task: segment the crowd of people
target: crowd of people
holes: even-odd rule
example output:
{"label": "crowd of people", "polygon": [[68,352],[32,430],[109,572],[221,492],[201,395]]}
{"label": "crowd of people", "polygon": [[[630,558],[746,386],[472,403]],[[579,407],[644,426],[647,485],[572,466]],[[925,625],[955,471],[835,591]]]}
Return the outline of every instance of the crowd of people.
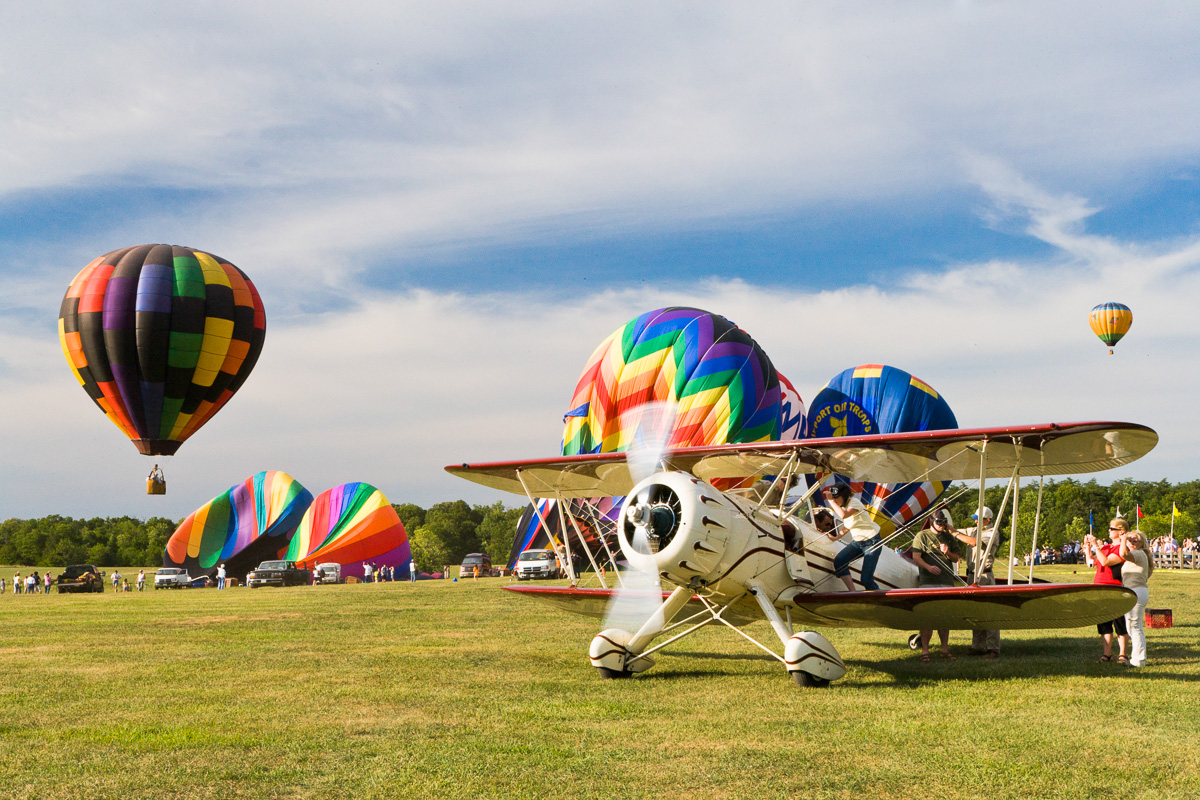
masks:
{"label": "crowd of people", "polygon": [[[22,577],[18,570],[12,577],[12,593],[17,594],[50,594],[53,583],[52,575],[48,572],[41,576],[36,570]],[[4,594],[8,589],[5,579],[0,576],[0,594]]]}

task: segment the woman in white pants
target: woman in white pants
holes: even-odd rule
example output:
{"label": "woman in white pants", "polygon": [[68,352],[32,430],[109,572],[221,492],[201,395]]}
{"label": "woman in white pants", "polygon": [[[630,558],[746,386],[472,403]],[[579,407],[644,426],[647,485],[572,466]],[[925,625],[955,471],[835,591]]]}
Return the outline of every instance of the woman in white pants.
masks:
{"label": "woman in white pants", "polygon": [[1146,663],[1146,641],[1144,629],[1144,618],[1148,600],[1148,590],[1147,581],[1154,569],[1153,562],[1146,539],[1139,531],[1129,531],[1120,539],[1120,555],[1123,560],[1121,573],[1122,585],[1134,591],[1137,596],[1137,603],[1126,615],[1126,622],[1131,642],[1131,657],[1128,664],[1138,668]]}

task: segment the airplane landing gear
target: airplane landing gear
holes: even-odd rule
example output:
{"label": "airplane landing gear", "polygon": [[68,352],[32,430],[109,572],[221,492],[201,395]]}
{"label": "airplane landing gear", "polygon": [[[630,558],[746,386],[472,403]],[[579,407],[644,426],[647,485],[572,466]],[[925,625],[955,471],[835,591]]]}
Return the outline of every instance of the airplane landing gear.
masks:
{"label": "airplane landing gear", "polygon": [[831,681],[839,679],[845,675],[846,669],[837,651],[827,639],[819,634],[811,631],[802,631],[791,636],[786,642],[784,659],[786,667],[797,685],[807,687],[827,687]]}
{"label": "airplane landing gear", "polygon": [[589,656],[592,666],[596,667],[602,679],[614,679],[628,677],[633,674],[642,672],[654,665],[653,659],[647,656],[636,657],[630,650],[628,646],[633,637],[632,633],[619,629],[607,629],[593,638],[589,650]]}

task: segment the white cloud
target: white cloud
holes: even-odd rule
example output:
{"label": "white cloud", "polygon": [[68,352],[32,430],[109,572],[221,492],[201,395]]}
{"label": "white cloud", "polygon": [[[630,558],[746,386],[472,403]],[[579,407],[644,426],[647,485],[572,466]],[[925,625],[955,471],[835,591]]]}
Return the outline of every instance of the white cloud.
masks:
{"label": "white cloud", "polygon": [[326,284],[354,268],[364,252],[526,236],[547,226],[575,235],[604,226],[635,227],[963,188],[959,152],[992,153],[1026,174],[1074,186],[1155,164],[1195,158],[1200,66],[1191,56],[1197,11],[1176,6],[1174,16],[1092,4],[870,4],[853,8],[794,4],[487,4],[350,3],[334,13],[321,3],[207,3],[197,8],[133,2],[114,15],[111,6],[80,0],[53,5],[46,14],[4,11],[0,66],[0,195],[20,189],[142,184],[217,189],[222,200],[206,212],[190,210],[183,239],[238,255],[271,251],[260,267]]}
{"label": "white cloud", "polygon": [[[1192,452],[1198,444],[1191,399],[1200,389],[1200,377],[1179,359],[1197,340],[1190,299],[1200,295],[1200,241],[1148,252],[1113,242],[1096,248],[1063,207],[1078,206],[1076,199],[1033,190],[1036,200],[1022,210],[1048,239],[1078,246],[1046,263],[983,263],[920,275],[897,287],[859,286],[817,293],[766,289],[734,280],[711,281],[671,295],[655,288],[603,292],[566,304],[547,293],[467,295],[412,292],[269,328],[267,345],[253,376],[225,410],[180,451],[167,469],[170,491],[166,499],[140,497],[143,462],[72,383],[56,347],[9,326],[0,337],[6,379],[0,392],[6,410],[0,428],[7,456],[1,477],[9,492],[0,515],[77,514],[158,513],[179,517],[253,471],[286,469],[316,492],[351,479],[374,483],[394,500],[427,503],[458,497],[489,503],[497,496],[444,474],[444,464],[548,456],[557,452],[563,415],[577,377],[591,351],[609,332],[637,314],[662,305],[693,305],[726,315],[753,335],[808,401],[837,372],[860,363],[892,363],[930,382],[947,398],[963,426],[1115,419],[1150,424],[1164,437],[1157,451],[1121,473],[1152,480],[1193,478]],[[1087,329],[1087,313],[1097,301],[1119,298],[1135,309],[1134,329],[1111,357]],[[1171,280],[1138,281],[1147,263]],[[1012,206],[1017,194],[997,197]]]}

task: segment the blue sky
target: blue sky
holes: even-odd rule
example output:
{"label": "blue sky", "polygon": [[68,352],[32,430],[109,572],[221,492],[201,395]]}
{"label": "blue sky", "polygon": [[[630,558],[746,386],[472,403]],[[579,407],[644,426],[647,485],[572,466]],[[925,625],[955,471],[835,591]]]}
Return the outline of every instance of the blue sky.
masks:
{"label": "blue sky", "polygon": [[[905,368],[939,388],[964,426],[1109,418],[1152,424],[1164,437],[1154,454],[1111,477],[1194,479],[1197,328],[1192,307],[1200,289],[1200,73],[1193,40],[1200,13],[1185,3],[1165,3],[1151,17],[1136,7],[957,2],[824,4],[412,3],[209,3],[193,8],[64,0],[38,14],[0,9],[0,183],[0,450],[0,516],[159,514],[178,518],[255,470],[286,469],[315,492],[352,479],[374,483],[395,501],[505,500],[441,472],[444,463],[553,455],[575,379],[595,344],[630,317],[664,304],[692,304],[729,316],[754,336],[807,400],[846,366],[881,361]],[[75,386],[56,342],[56,312],[67,283],[91,258],[121,246],[158,241],[198,246],[234,261],[254,279],[268,308],[268,338],[260,363],[241,393],[167,465],[167,498],[139,494],[147,464]],[[1135,328],[1110,358],[1086,328],[1087,309],[1111,299],[1134,307]]]}

